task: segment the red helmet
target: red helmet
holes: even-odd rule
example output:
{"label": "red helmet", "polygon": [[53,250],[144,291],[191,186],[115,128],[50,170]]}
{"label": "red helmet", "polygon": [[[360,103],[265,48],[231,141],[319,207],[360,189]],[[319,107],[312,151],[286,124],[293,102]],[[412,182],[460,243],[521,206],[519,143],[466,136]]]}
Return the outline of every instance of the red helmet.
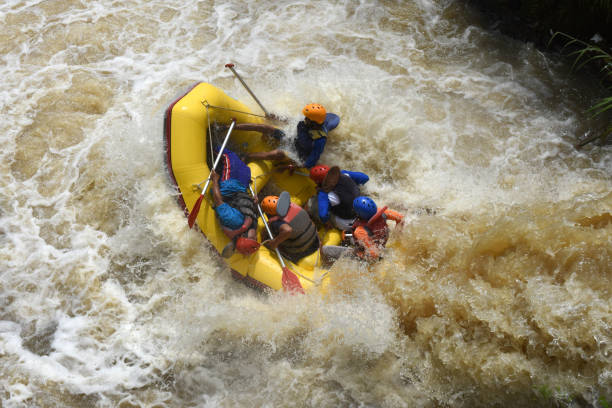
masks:
{"label": "red helmet", "polygon": [[313,167],[312,167],[310,171],[310,178],[318,185],[322,183],[325,177],[329,171],[330,167],[325,165],[317,165]]}

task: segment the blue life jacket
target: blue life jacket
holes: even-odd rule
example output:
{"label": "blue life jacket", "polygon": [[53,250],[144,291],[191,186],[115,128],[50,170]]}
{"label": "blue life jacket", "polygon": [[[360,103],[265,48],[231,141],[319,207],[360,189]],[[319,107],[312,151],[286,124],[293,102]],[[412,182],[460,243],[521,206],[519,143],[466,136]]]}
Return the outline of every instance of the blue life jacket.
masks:
{"label": "blue life jacket", "polygon": [[310,128],[306,125],[304,121],[300,121],[297,126],[297,136],[295,140],[295,145],[298,155],[301,160],[305,161],[311,153],[313,149],[315,141],[321,138],[325,138],[328,136],[327,132],[324,128],[316,129]]}
{"label": "blue life jacket", "polygon": [[[250,183],[251,179],[251,169],[239,158],[237,154],[226,148],[223,153],[220,163],[221,165],[217,169],[220,175],[220,181],[225,181],[231,179],[238,180],[244,187],[246,189]],[[219,149],[215,147],[215,154],[218,154]]]}

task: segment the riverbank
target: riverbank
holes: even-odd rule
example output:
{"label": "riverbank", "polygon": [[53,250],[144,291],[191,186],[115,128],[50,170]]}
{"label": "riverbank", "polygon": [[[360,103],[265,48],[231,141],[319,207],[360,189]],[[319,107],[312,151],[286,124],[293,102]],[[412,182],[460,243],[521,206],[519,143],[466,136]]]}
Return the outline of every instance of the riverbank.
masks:
{"label": "riverbank", "polygon": [[[543,51],[557,53],[565,58],[568,64],[575,64],[579,53],[589,44],[600,48],[605,52],[610,53],[610,40],[612,36],[612,7],[603,2],[593,2],[588,4],[567,0],[551,2],[547,1],[466,0],[466,4],[474,11],[484,16],[482,28],[496,30],[512,38],[528,43],[532,43]],[[605,66],[609,60],[604,58],[592,58],[598,54],[596,51],[582,55],[579,64],[591,60],[579,69],[572,68],[572,75],[580,75],[587,80],[601,82],[602,96],[591,102],[591,106],[608,97],[609,93],[606,89],[612,81],[612,77],[605,73],[610,71]],[[606,116],[593,118],[589,112],[587,116],[590,130],[574,145],[578,149],[599,139],[598,145],[612,144],[609,121],[605,122]],[[571,42],[573,37],[580,42]],[[565,35],[554,35],[561,32]]]}

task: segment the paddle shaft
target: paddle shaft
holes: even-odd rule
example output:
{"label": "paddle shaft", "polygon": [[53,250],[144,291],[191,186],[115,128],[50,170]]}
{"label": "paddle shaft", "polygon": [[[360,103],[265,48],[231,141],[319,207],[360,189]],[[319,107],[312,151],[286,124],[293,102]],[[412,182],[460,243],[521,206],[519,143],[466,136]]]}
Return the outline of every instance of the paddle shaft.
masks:
{"label": "paddle shaft", "polygon": [[210,183],[212,178],[212,174],[215,170],[222,156],[222,153],[228,141],[232,131],[236,122],[236,120],[234,119],[228,130],[228,132],[222,145],[217,156],[207,180],[205,185],[201,193],[201,195],[205,195],[205,194]]}
{"label": "paddle shaft", "polygon": [[[271,239],[275,239],[271,231],[267,221],[259,203],[257,203],[257,206],[258,210],[263,222],[268,234]],[[278,248],[274,248],[281,264],[282,268],[286,268],[286,266]],[[252,187],[252,186],[249,185],[250,190],[253,196],[256,197],[256,194]]]}
{"label": "paddle shaft", "polygon": [[213,172],[214,172],[219,161],[222,156],[223,151],[228,141],[235,124],[237,120],[233,119],[227,134],[217,157],[210,172],[205,185],[199,197],[195,203],[188,217],[188,222],[189,228],[192,228],[196,220],[205,194],[211,181]]}
{"label": "paddle shaft", "polygon": [[229,68],[236,77],[242,84],[249,93],[264,112],[266,117],[270,116],[269,112],[268,112],[259,100],[241,77],[234,68],[234,64],[230,63],[225,65],[225,67]]}

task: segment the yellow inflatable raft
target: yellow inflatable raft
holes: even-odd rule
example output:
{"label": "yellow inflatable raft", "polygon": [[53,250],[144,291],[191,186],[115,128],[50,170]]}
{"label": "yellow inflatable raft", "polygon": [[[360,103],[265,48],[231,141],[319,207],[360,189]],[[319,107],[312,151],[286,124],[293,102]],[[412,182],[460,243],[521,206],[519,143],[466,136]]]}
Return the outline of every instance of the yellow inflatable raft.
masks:
{"label": "yellow inflatable raft", "polygon": [[[240,123],[263,123],[263,118],[252,114],[248,107],[227,95],[221,90],[208,83],[198,83],[168,107],[165,114],[164,134],[167,166],[171,178],[178,188],[178,200],[187,216],[200,196],[202,188],[210,173],[209,164],[213,162],[209,157],[211,131],[215,123],[229,125],[234,117]],[[246,256],[236,251],[227,261],[235,277],[253,286],[260,288],[282,289],[281,279],[283,271],[275,252],[262,246],[254,254]],[[315,184],[306,176],[274,171],[272,161],[256,161],[248,164],[252,175],[251,185],[258,193],[266,184],[271,183],[270,189],[279,192],[283,190],[290,192],[292,202],[302,206],[316,193]],[[325,285],[329,277],[326,270],[321,267],[320,253],[318,251],[295,264],[284,260],[290,270],[297,275],[302,286],[306,291]],[[197,218],[197,225],[216,250],[220,252],[229,241],[215,215],[209,189],[201,205]],[[271,150],[259,132],[233,131],[229,144],[251,152]],[[324,245],[338,245],[341,240],[340,231],[320,229],[319,235]],[[263,220],[258,220],[258,241],[262,242]]]}

